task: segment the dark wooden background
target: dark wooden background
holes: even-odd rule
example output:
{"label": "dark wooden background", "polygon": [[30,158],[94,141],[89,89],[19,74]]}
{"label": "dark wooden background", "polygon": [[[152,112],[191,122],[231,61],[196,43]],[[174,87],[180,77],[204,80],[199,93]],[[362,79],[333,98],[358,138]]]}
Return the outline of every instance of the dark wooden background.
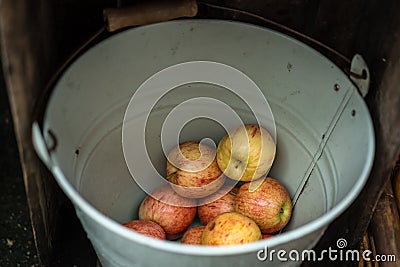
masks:
{"label": "dark wooden background", "polygon": [[[2,0],[0,4],[0,36],[2,52],[2,62],[14,124],[34,235],[41,263],[46,266],[54,266],[55,262],[68,262],[68,258],[80,256],[90,265],[95,262],[95,255],[81,228],[70,203],[38,160],[32,148],[30,133],[34,106],[53,74],[69,55],[103,25],[102,10],[107,7],[126,6],[142,2],[127,0],[88,0],[84,1],[72,0]],[[255,0],[251,1],[231,0],[209,0],[205,2],[243,10],[265,17],[311,37],[333,48],[349,59],[357,52],[364,57],[370,69],[371,75],[371,86],[366,101],[373,118],[376,136],[376,155],[371,175],[365,188],[355,203],[338,219],[329,228],[315,249],[322,249],[329,246],[340,237],[345,238],[351,247],[358,247],[363,235],[367,228],[383,189],[384,182],[389,179],[391,171],[400,152],[400,18],[400,2],[395,0],[352,0],[344,1],[324,0]],[[247,16],[208,8],[200,4],[199,17],[205,18],[210,17],[228,18],[264,24]],[[70,224],[74,226],[67,235],[65,227]],[[337,60],[333,54],[327,54],[333,61]]]}

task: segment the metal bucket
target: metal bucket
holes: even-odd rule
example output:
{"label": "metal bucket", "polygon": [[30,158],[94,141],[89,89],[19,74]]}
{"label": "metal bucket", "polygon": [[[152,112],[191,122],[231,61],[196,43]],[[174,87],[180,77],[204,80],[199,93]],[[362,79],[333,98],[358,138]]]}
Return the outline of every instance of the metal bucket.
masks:
{"label": "metal bucket", "polygon": [[[70,198],[103,266],[254,266],[299,265],[301,260],[283,262],[276,258],[263,258],[264,250],[304,251],[312,248],[318,241],[329,224],[343,212],[357,196],[368,178],[374,155],[374,136],[371,118],[362,97],[347,76],[327,58],[300,42],[274,31],[244,23],[214,20],[181,20],[134,28],[117,34],[93,47],[77,59],[63,74],[56,84],[46,107],[42,129],[34,122],[33,137],[36,150],[66,194]],[[122,120],[129,101],[136,89],[149,77],[159,71],[175,64],[197,60],[217,62],[231,66],[245,73],[258,85],[269,102],[277,127],[277,156],[269,175],[282,182],[296,201],[291,222],[282,233],[272,238],[242,245],[223,247],[216,247],[183,245],[178,242],[155,240],[126,229],[120,224],[135,218],[138,207],[145,194],[132,178],[125,163],[121,142]],[[195,90],[182,90],[164,99],[168,105],[175,106],[194,92],[204,92],[216,98],[224,93],[214,86],[194,86]],[[156,118],[148,125],[150,130],[146,136],[151,144],[159,142],[158,127],[168,111],[161,108],[155,112]],[[183,133],[183,138],[194,138],[205,129],[213,137],[217,138],[221,134],[217,127],[193,123],[196,130]],[[246,119],[246,113],[234,98],[228,95],[224,101]],[[161,149],[154,144],[148,153],[159,154]],[[165,160],[155,160],[156,168],[164,168]]]}

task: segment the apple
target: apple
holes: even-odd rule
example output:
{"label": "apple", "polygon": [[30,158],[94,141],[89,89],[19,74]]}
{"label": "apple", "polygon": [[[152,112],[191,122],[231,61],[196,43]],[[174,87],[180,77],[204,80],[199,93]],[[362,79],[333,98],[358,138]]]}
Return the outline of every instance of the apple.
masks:
{"label": "apple", "polygon": [[167,239],[171,240],[179,238],[183,233],[192,223],[196,215],[196,200],[185,198],[179,195],[168,185],[159,188],[154,191],[141,202],[139,209],[139,220],[148,220],[156,222],[166,231]]}
{"label": "apple", "polygon": [[203,232],[201,239],[201,245],[211,245],[215,246],[222,245],[231,245],[248,243],[256,241],[261,239],[261,233],[259,228],[255,222],[249,218],[239,213],[235,212],[227,212],[219,215],[207,224]]}
{"label": "apple", "polygon": [[142,220],[133,220],[123,224],[123,227],[124,226],[134,231],[144,235],[158,239],[165,240],[166,238],[166,234],[163,228],[155,222]]}
{"label": "apple", "polygon": [[171,183],[171,187],[181,196],[189,198],[203,198],[217,191],[224,183],[226,179],[219,168],[215,158],[216,150],[204,144],[197,142],[185,142],[174,148],[169,153],[167,159],[167,165],[166,169],[167,175],[167,180]]}
{"label": "apple", "polygon": [[235,201],[235,211],[236,211],[254,220],[257,224],[263,234],[269,234],[277,232],[287,225],[291,217],[292,211],[292,201],[285,187],[275,179],[267,177],[262,182],[255,190],[250,190],[250,183],[244,183],[239,189]]}
{"label": "apple", "polygon": [[204,225],[206,225],[218,215],[225,212],[230,212],[234,211],[236,192],[237,188],[233,188],[232,190],[230,186],[224,186],[215,193],[205,198],[200,200],[197,212],[200,222]]}
{"label": "apple", "polygon": [[182,238],[181,242],[184,244],[196,245],[200,245],[201,243],[201,237],[203,232],[205,228],[205,226],[199,226],[191,228],[190,229],[186,231]]}
{"label": "apple", "polygon": [[275,157],[276,147],[274,140],[267,130],[255,124],[246,124],[246,125],[239,127],[222,138],[218,145],[217,152],[217,164],[226,176],[234,180],[248,182],[262,177],[271,167]]}
{"label": "apple", "polygon": [[275,236],[271,234],[262,234],[262,239],[267,239]]}

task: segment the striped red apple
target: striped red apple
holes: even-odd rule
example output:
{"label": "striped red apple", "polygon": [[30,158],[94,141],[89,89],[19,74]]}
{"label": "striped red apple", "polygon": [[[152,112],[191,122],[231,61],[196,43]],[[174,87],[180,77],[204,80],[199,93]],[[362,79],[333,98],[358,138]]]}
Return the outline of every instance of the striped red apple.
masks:
{"label": "striped red apple", "polygon": [[266,177],[262,182],[255,190],[250,190],[250,183],[243,184],[238,191],[235,201],[235,211],[236,211],[250,218],[256,222],[263,234],[267,234],[276,233],[287,225],[290,220],[292,213],[292,202],[288,192],[284,186],[274,178]]}
{"label": "striped red apple", "polygon": [[200,245],[201,243],[201,239],[205,226],[199,226],[191,228],[190,229],[186,231],[182,238],[181,242],[184,244],[196,245]]}
{"label": "striped red apple", "polygon": [[151,237],[158,239],[165,240],[166,238],[166,234],[164,230],[161,226],[156,223],[152,221],[140,220],[133,220],[123,224],[123,227],[124,226],[138,233]]}
{"label": "striped red apple", "polygon": [[203,198],[215,192],[224,184],[225,180],[215,158],[216,152],[212,147],[198,142],[184,142],[170,151],[167,158],[167,164],[166,171],[168,180],[171,184],[172,188],[181,196],[191,198]]}
{"label": "striped red apple", "polygon": [[179,195],[168,185],[157,189],[145,198],[142,202],[139,208],[139,219],[153,221],[157,223],[163,228],[167,235],[167,239],[172,240],[179,238],[192,223],[196,215],[196,200],[185,198]]}

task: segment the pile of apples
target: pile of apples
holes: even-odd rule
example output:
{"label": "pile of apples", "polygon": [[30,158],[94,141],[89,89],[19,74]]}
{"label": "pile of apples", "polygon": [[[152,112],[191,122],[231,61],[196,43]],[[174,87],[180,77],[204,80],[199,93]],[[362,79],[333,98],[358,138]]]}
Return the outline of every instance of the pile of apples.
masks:
{"label": "pile of apples", "polygon": [[[145,198],[140,205],[138,219],[122,224],[130,229],[148,236],[164,240],[180,240],[183,244],[206,245],[232,245],[252,242],[273,236],[286,226],[292,216],[292,202],[287,190],[279,181],[266,175],[273,163],[276,151],[276,144],[267,130],[255,124],[247,124],[231,132],[221,139],[216,150],[202,143],[196,142],[186,142],[171,150],[167,157],[166,174],[170,184],[157,189]],[[194,222],[197,217],[202,225],[195,226]]]}

